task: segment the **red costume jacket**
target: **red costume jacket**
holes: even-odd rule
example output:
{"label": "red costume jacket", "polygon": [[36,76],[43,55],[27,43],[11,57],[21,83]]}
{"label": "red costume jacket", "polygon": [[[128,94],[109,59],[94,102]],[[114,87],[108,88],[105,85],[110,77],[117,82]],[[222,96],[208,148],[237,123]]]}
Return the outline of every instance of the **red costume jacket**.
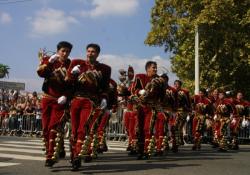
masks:
{"label": "red costume jacket", "polygon": [[174,87],[168,86],[165,89],[165,93],[163,98],[162,99],[162,104],[163,108],[166,108],[170,110],[175,110],[176,96],[176,89]]}
{"label": "red costume jacket", "polygon": [[49,63],[49,57],[45,57],[42,61],[38,68],[37,72],[40,77],[45,78],[42,89],[45,93],[52,96],[57,98],[63,95],[64,95],[68,96],[71,88],[68,86],[70,85],[65,82],[66,73],[67,75],[67,70],[72,60],[68,59],[64,62],[63,63],[58,60],[52,63]]}
{"label": "red costume jacket", "polygon": [[191,111],[191,103],[189,93],[189,91],[185,89],[176,89],[176,110]]}
{"label": "red costume jacket", "polygon": [[[93,65],[91,65],[88,61],[80,59],[75,59],[74,61],[73,59],[68,70],[68,76],[69,82],[72,82],[74,87],[74,96],[90,97],[105,98],[108,100],[108,96],[107,92],[109,87],[111,72],[111,67],[105,64],[97,62]],[[84,78],[81,79],[81,76],[90,71],[95,71],[99,73],[100,75],[99,77],[95,77],[96,81],[97,84],[89,82],[90,81],[84,81]],[[71,71],[77,65],[81,66],[80,67],[80,72],[74,75]]]}
{"label": "red costume jacket", "polygon": [[197,112],[195,113],[204,114],[202,115],[207,114],[211,114],[211,102],[208,98],[200,96],[201,95],[195,95],[193,98],[194,110]]}
{"label": "red costume jacket", "polygon": [[227,98],[223,98],[225,99],[218,99],[215,104],[216,106],[216,114],[218,114],[229,117],[231,115],[229,114],[234,114],[235,112],[235,107],[232,100]]}
{"label": "red costume jacket", "polygon": [[151,103],[160,102],[160,100],[163,96],[164,95],[163,86],[161,86],[154,88],[149,88],[151,87],[150,84],[154,78],[158,77],[157,75],[154,77],[149,77],[145,74],[137,74],[135,77],[135,81],[133,82],[131,90],[131,94],[135,96],[140,97],[139,91],[143,89],[147,91],[147,95],[143,102],[144,103]]}
{"label": "red costume jacket", "polygon": [[235,112],[236,112],[235,114],[239,116],[248,116],[249,114],[248,108],[250,107],[250,102],[243,100],[234,99],[233,102],[233,103],[235,106]]}

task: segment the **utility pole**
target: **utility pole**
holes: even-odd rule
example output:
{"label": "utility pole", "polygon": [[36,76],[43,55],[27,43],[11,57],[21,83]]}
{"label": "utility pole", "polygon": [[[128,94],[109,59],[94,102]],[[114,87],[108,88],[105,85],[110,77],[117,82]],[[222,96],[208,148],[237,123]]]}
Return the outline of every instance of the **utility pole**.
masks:
{"label": "utility pole", "polygon": [[196,26],[195,29],[195,94],[198,94],[199,92],[199,82],[200,84],[199,79],[199,37],[198,26]]}

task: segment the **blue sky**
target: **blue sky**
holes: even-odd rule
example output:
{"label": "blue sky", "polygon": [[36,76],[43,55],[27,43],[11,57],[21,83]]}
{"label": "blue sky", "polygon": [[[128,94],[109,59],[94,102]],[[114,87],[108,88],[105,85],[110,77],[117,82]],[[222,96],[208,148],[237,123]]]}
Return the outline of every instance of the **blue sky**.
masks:
{"label": "blue sky", "polygon": [[[26,91],[41,91],[41,85],[43,80],[37,76],[36,71],[39,61],[37,57],[38,50],[45,47],[49,50],[56,51],[56,46],[59,41],[66,40],[70,42],[74,45],[71,54],[71,58],[84,58],[85,54],[85,46],[89,43],[96,43],[100,44],[102,50],[98,59],[101,62],[109,64],[112,68],[112,78],[118,80],[118,70],[122,68],[127,69],[128,65],[132,65],[137,73],[144,72],[144,65],[147,60],[156,60],[159,66],[163,66],[170,70],[170,66],[169,54],[165,53],[163,48],[155,47],[150,47],[144,44],[145,37],[150,30],[150,11],[154,4],[154,0],[29,0],[22,2],[16,2],[21,0],[0,0],[0,36],[1,40],[0,55],[0,63],[8,65],[11,68],[9,78],[1,79],[7,81],[26,82]],[[170,73],[170,85],[176,77],[174,74]],[[159,73],[162,73],[160,68]]]}

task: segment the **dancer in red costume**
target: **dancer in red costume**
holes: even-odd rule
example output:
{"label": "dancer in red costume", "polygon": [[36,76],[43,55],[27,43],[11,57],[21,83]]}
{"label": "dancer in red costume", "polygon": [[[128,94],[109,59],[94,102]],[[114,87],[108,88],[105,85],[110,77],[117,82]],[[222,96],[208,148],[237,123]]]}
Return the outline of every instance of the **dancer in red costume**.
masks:
{"label": "dancer in red costume", "polygon": [[176,109],[175,120],[173,125],[171,128],[171,134],[173,135],[172,146],[172,151],[174,152],[178,152],[178,149],[179,145],[183,145],[184,143],[183,132],[183,128],[186,121],[186,119],[188,115],[191,111],[191,103],[190,99],[189,92],[188,90],[182,88],[182,82],[179,80],[175,80],[174,85],[174,86],[176,90],[176,96],[175,111]]}
{"label": "dancer in red costume", "polygon": [[[235,115],[234,115],[232,120],[230,124],[230,129],[231,133],[230,134],[232,138],[231,144],[231,148],[235,150],[239,150],[238,135],[240,127],[240,124],[244,121],[246,121],[246,118],[249,114],[248,108],[250,107],[250,102],[249,102],[245,100],[242,92],[238,91],[236,97],[233,101],[233,102],[235,106]],[[244,124],[243,125],[244,127]]]}
{"label": "dancer in red costume", "polygon": [[37,72],[40,77],[44,78],[44,81],[42,89],[44,93],[41,101],[42,111],[42,117],[43,135],[45,144],[46,158],[45,166],[53,166],[57,161],[59,157],[65,157],[65,153],[64,148],[61,142],[63,143],[63,129],[62,121],[64,121],[65,114],[65,110],[67,109],[70,93],[70,89],[69,85],[65,81],[67,70],[71,62],[69,58],[68,58],[72,48],[72,44],[66,41],[58,42],[57,49],[57,53],[49,57],[40,53],[41,58],[41,62],[38,68]]}
{"label": "dancer in red costume", "polygon": [[219,151],[227,151],[228,147],[226,136],[227,132],[227,128],[228,126],[231,122],[231,115],[232,117],[235,113],[235,107],[233,103],[232,99],[226,98],[225,96],[225,92],[222,90],[220,90],[218,96],[219,97],[215,104],[216,104],[216,110],[215,112],[214,121],[216,124],[214,136],[215,138],[214,140],[218,143],[219,147]]}
{"label": "dancer in red costume", "polygon": [[137,113],[138,127],[138,159],[149,158],[154,148],[154,144],[155,140],[153,135],[153,131],[157,114],[160,109],[160,99],[164,93],[164,85],[165,81],[161,78],[158,77],[157,72],[157,63],[152,61],[148,61],[145,66],[146,74],[138,74],[135,76],[135,80],[132,86],[131,91],[132,95],[131,98],[137,101],[137,107],[138,115]]}
{"label": "dancer in red costume", "polygon": [[169,131],[169,126],[171,126],[171,121],[172,121],[175,104],[176,99],[176,92],[175,88],[171,87],[168,83],[169,79],[167,74],[164,74],[160,76],[164,79],[165,83],[164,88],[164,96],[162,97],[161,106],[162,104],[162,109],[158,114],[155,124],[155,128],[156,146],[156,155],[161,155],[165,152],[163,151],[168,151],[169,147],[168,140],[169,140],[168,129]]}
{"label": "dancer in red costume", "polygon": [[89,44],[86,48],[86,60],[80,59],[76,59],[72,60],[71,64],[68,70],[68,81],[74,85],[74,93],[70,108],[71,116],[72,135],[71,140],[71,151],[72,169],[77,170],[81,165],[81,157],[86,155],[85,160],[86,161],[93,159],[89,154],[91,151],[89,147],[92,141],[91,129],[91,125],[96,117],[102,115],[99,111],[103,112],[106,110],[108,102],[108,95],[107,93],[109,86],[111,71],[110,66],[104,64],[97,61],[100,51],[99,45],[95,44]]}
{"label": "dancer in red costume", "polygon": [[206,97],[206,90],[201,88],[199,94],[194,96],[193,99],[193,105],[195,113],[193,120],[192,130],[192,134],[194,138],[193,141],[194,143],[192,149],[195,150],[200,149],[201,147],[201,138],[202,134],[205,129],[205,122],[207,117],[211,115],[211,109],[212,105],[210,100]]}

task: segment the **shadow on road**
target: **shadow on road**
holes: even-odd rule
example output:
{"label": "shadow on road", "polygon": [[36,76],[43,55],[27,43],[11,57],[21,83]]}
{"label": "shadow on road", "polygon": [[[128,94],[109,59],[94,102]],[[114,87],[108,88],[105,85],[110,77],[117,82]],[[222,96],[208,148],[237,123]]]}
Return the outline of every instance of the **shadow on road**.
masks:
{"label": "shadow on road", "polygon": [[[158,157],[153,157],[148,160],[136,160],[136,157],[131,156],[127,156],[127,153],[123,153],[107,154],[99,155],[98,159],[97,159],[90,163],[82,163],[82,167],[79,170],[80,173],[87,174],[98,174],[105,173],[109,174],[113,173],[132,172],[136,172],[140,171],[144,172],[148,170],[157,169],[169,169],[183,167],[193,167],[202,166],[202,163],[189,163],[196,160],[226,160],[234,159],[231,157],[238,152],[250,151],[247,149],[242,149],[238,151],[219,152],[213,149],[209,148],[204,149],[199,151],[193,151],[186,149],[182,150],[178,153],[167,153],[166,155]],[[56,166],[51,169],[52,172],[72,171],[70,166],[64,167],[66,166]]]}

